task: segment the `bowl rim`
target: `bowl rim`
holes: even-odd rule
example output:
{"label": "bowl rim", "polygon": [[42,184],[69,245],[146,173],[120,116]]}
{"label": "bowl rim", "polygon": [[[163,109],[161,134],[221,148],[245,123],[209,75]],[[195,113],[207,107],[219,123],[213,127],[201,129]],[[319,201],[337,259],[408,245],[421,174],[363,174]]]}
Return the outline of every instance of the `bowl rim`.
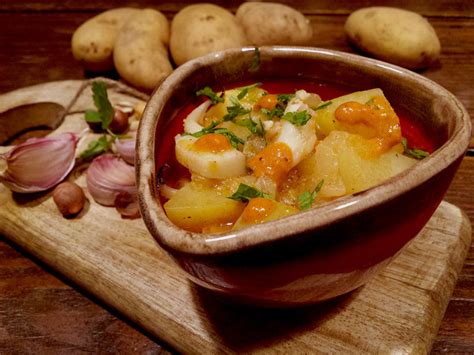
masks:
{"label": "bowl rim", "polygon": [[[389,71],[395,74],[417,82],[446,98],[453,109],[457,111],[454,130],[450,138],[430,156],[418,162],[408,169],[376,186],[353,195],[344,196],[306,211],[284,218],[234,231],[218,234],[195,233],[180,228],[168,220],[159,200],[154,197],[155,167],[155,136],[157,121],[163,107],[172,94],[174,88],[181,79],[190,75],[197,69],[201,67],[217,65],[225,61],[227,57],[242,54],[250,55],[255,51],[255,47],[234,48],[212,53],[192,60],[179,67],[153,92],[141,118],[137,136],[136,155],[136,174],[138,186],[138,196],[141,213],[148,230],[164,248],[182,253],[204,256],[225,254],[251,248],[278,240],[291,238],[301,233],[322,228],[351,215],[359,213],[389,201],[423,183],[446,168],[465,152],[469,144],[471,133],[471,121],[468,113],[459,100],[445,88],[431,80],[412,71],[378,60],[344,52],[314,47],[263,46],[258,48],[261,56],[309,56],[316,60],[328,60],[332,58],[347,65],[362,68],[374,67],[381,72]],[[258,229],[259,237],[254,236]]]}

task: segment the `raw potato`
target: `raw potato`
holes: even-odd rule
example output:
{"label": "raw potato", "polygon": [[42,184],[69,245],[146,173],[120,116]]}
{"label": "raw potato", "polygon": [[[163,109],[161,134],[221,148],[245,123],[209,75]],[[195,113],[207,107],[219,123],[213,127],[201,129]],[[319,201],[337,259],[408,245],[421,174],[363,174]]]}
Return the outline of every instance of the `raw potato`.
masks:
{"label": "raw potato", "polygon": [[97,72],[113,70],[113,60],[112,55],[115,42],[120,29],[131,16],[140,10],[132,8],[118,8],[106,11],[84,22],[81,26],[77,28],[72,37],[71,45],[74,58],[81,61],[86,70]]}
{"label": "raw potato", "polygon": [[349,16],[345,24],[345,30],[349,39],[354,45],[378,58],[407,68],[414,69],[426,67],[435,61],[439,56],[441,48],[440,43],[435,31],[428,21],[417,13],[397,8],[383,7],[370,7],[357,10]]}
{"label": "raw potato", "polygon": [[172,21],[171,32],[170,48],[172,56],[176,64],[180,65],[191,59],[204,55],[211,52],[232,48],[245,46],[247,41],[243,30],[232,13],[221,7],[210,4],[197,4],[186,7],[177,13]]}
{"label": "raw potato", "polygon": [[264,45],[303,45],[308,44],[312,37],[313,31],[309,20],[303,14],[292,8],[282,4],[272,3],[246,2],[239,7],[236,14],[237,19],[241,24],[250,43],[257,46]]}
{"label": "raw potato", "polygon": [[168,58],[167,45],[169,41],[169,23],[165,16],[161,13],[152,9],[144,9],[133,15],[121,29],[117,37],[113,57],[115,66],[120,76],[133,85],[140,88],[148,90],[152,90],[162,82],[172,71],[172,67]]}

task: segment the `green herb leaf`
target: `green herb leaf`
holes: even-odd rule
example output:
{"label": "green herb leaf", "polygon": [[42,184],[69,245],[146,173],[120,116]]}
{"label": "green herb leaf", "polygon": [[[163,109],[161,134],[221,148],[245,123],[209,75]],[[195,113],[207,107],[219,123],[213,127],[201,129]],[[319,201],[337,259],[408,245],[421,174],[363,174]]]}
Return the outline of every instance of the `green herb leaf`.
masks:
{"label": "green herb leaf", "polygon": [[211,101],[211,103],[215,105],[215,104],[224,102],[223,94],[220,96],[215,93],[210,87],[207,86],[202,89],[196,92],[196,95],[199,96],[204,96],[208,97]]}
{"label": "green herb leaf", "polygon": [[284,114],[285,109],[288,103],[295,95],[293,94],[281,94],[277,95],[277,105],[271,110],[267,110],[269,109],[262,108],[261,111],[262,112],[267,115],[271,118],[276,117],[281,118]]}
{"label": "green herb leaf", "polygon": [[250,85],[239,88],[241,90],[237,97],[240,101],[241,100],[248,94],[249,90],[257,87],[261,85],[262,83],[259,82],[251,85]]}
{"label": "green herb leaf", "polygon": [[284,113],[284,109],[282,107],[278,106],[277,105],[274,109],[270,110],[263,108],[260,111],[269,116],[270,118],[277,117],[281,118],[282,117]]}
{"label": "green herb leaf", "polygon": [[228,197],[229,198],[235,200],[244,202],[248,202],[250,199],[258,197],[264,197],[262,198],[272,199],[272,196],[268,194],[264,193],[253,187],[242,183],[241,182],[237,190],[232,196]]}
{"label": "green herb leaf", "polygon": [[224,121],[230,121],[237,117],[238,116],[250,113],[251,109],[246,109],[241,105],[239,101],[235,100],[232,100],[232,105],[227,107],[227,113],[223,118]]}
{"label": "green herb leaf", "polygon": [[250,118],[246,118],[246,119],[235,120],[234,123],[240,126],[242,126],[248,128],[251,133],[256,134],[260,136],[264,136],[263,125],[262,123],[259,119],[259,124],[258,124]]}
{"label": "green herb leaf", "polygon": [[97,140],[96,140],[89,143],[87,149],[81,153],[80,158],[87,159],[85,160],[90,159],[95,157],[105,152],[110,148],[111,142],[107,137],[108,136],[104,135]]}
{"label": "green herb leaf", "polygon": [[[101,126],[104,130],[108,128],[113,119],[114,115],[114,110],[108,98],[106,84],[103,82],[94,81],[92,84],[93,100],[95,105],[97,109],[97,114],[91,114],[91,110],[86,111],[86,120],[92,120],[90,122],[102,122]],[[97,119],[100,117],[100,120]]]}
{"label": "green herb leaf", "polygon": [[292,94],[280,94],[276,96],[279,103],[286,106],[291,99],[296,95]]}
{"label": "green herb leaf", "polygon": [[408,143],[406,138],[402,137],[401,143],[404,149],[404,155],[420,160],[425,158],[430,155],[427,151],[421,149],[415,148],[408,148]]}
{"label": "green herb leaf", "polygon": [[299,111],[297,112],[287,112],[287,113],[283,115],[282,119],[286,120],[293,124],[297,126],[302,126],[306,124],[311,118],[311,115],[306,111]]}
{"label": "green herb leaf", "polygon": [[208,127],[204,128],[201,130],[192,134],[186,133],[184,134],[186,135],[190,135],[197,138],[201,137],[204,135],[212,133],[221,134],[228,138],[232,146],[237,149],[239,144],[244,144],[245,142],[229,130],[225,128],[219,128],[215,127],[219,124],[219,122],[213,121]]}
{"label": "green herb leaf", "polygon": [[302,194],[298,196],[298,205],[300,210],[305,210],[311,208],[315,200],[317,195],[320,191],[324,183],[324,179],[322,180],[321,180],[313,191],[313,192],[306,191],[302,193]]}
{"label": "green herb leaf", "polygon": [[332,104],[332,101],[327,101],[329,102],[326,102],[313,109],[315,111],[323,109],[327,107]]}
{"label": "green herb leaf", "polygon": [[86,110],[85,113],[85,119],[87,122],[96,123],[102,122],[102,118],[99,112],[91,110]]}
{"label": "green herb leaf", "polygon": [[254,51],[251,64],[249,68],[250,73],[251,72],[255,72],[259,70],[261,62],[260,61],[260,52],[258,47],[256,47],[255,46]]}

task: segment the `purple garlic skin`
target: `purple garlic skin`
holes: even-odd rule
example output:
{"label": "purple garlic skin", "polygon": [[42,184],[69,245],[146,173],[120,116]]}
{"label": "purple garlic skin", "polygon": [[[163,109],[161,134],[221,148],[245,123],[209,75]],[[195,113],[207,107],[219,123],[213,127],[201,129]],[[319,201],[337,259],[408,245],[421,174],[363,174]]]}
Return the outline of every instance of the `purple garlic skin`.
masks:
{"label": "purple garlic skin", "polygon": [[78,137],[72,133],[65,133],[56,136],[40,138],[31,138],[24,142],[16,146],[8,152],[0,155],[0,182],[13,191],[21,193],[33,193],[48,190],[64,180],[73,168],[75,164],[75,153]]}
{"label": "purple garlic skin", "polygon": [[115,147],[118,154],[129,164],[134,165],[135,161],[135,152],[136,136],[136,132],[129,132],[125,138],[120,138],[115,141]]}
{"label": "purple garlic skin", "polygon": [[117,196],[122,193],[133,195],[137,195],[137,189],[135,177],[135,168],[118,157],[110,154],[104,154],[94,159],[88,168],[86,177],[88,190],[95,201],[100,204],[106,206],[115,206]]}

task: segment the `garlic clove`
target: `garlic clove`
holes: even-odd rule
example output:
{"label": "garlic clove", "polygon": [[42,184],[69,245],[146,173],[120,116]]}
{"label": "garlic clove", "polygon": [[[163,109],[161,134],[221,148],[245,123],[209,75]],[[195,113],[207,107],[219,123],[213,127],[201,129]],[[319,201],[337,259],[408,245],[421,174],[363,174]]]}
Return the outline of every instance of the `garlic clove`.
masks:
{"label": "garlic clove", "polygon": [[105,154],[94,159],[88,168],[86,179],[89,192],[96,202],[102,205],[109,206],[115,206],[115,200],[120,193],[127,193],[135,196],[137,192],[135,177],[135,171],[134,167],[129,165],[119,158],[110,154]]}
{"label": "garlic clove", "polygon": [[115,147],[118,154],[129,164],[134,165],[135,159],[136,132],[129,132],[125,138],[120,138],[115,141]]}
{"label": "garlic clove", "polygon": [[23,193],[30,193],[42,191],[52,188],[64,179],[70,172],[73,168],[75,163],[75,151],[78,139],[76,135],[72,133],[63,133],[63,134],[51,137],[39,138],[31,138],[24,142],[16,146],[8,152],[0,155],[0,181],[6,186],[13,191]]}
{"label": "garlic clove", "polygon": [[115,202],[115,206],[118,212],[121,214],[122,218],[127,218],[132,219],[140,217],[140,213],[137,194],[131,194],[126,192],[122,192],[117,195]]}

